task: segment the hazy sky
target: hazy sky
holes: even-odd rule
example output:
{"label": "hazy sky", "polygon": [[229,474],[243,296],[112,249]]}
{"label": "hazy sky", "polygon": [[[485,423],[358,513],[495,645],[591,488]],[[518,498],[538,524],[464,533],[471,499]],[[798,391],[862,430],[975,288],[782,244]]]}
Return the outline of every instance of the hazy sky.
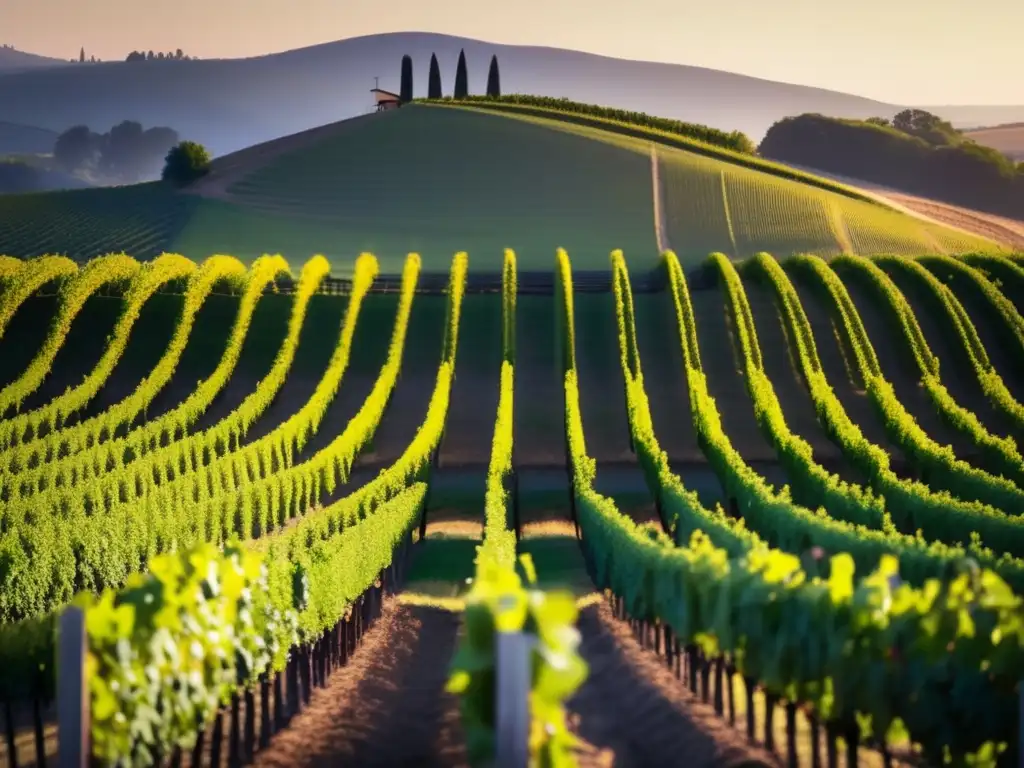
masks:
{"label": "hazy sky", "polygon": [[819,86],[898,103],[935,104],[1024,104],[1024,0],[683,0],[516,0],[500,3],[481,0],[127,0],[0,0],[0,41],[24,50],[61,57],[76,56],[81,46],[102,59],[122,58],[133,48],[163,50],[179,48],[204,58],[250,56],[379,32],[398,31],[440,32],[501,43],[547,45],[622,57],[698,65],[782,81]]}

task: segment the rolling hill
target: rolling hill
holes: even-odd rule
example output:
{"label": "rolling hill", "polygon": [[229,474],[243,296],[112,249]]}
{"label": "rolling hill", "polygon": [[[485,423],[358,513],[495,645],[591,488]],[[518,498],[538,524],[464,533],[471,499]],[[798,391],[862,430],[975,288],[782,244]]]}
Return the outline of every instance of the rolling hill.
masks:
{"label": "rolling hill", "polygon": [[965,132],[966,136],[979,143],[997,150],[1019,162],[1024,162],[1024,122],[1019,122],[974,129]]}
{"label": "rolling hill", "polygon": [[773,122],[784,116],[809,112],[848,117],[891,116],[902,107],[833,91],[782,83],[699,67],[624,60],[556,48],[503,45],[444,35],[410,32],[366,36],[254,58],[228,60],[112,62],[28,72],[0,79],[0,99],[7,119],[60,131],[81,122],[100,132],[127,118],[149,125],[173,125],[183,136],[204,143],[217,155],[367,112],[372,104],[369,92],[377,75],[383,88],[397,88],[401,55],[413,57],[416,94],[424,95],[430,53],[437,53],[446,92],[450,92],[458,52],[464,48],[468,59],[470,92],[483,93],[489,57],[498,54],[504,91],[561,97],[569,95],[579,101],[631,109],[748,133],[757,141]]}
{"label": "rolling hill", "polygon": [[65,60],[31,53],[8,47],[0,47],[0,75],[44,68],[58,67],[71,63]]}
{"label": "rolling hill", "polygon": [[0,252],[23,257],[60,251],[80,261],[108,251],[126,251],[141,258],[172,250],[196,259],[223,252],[249,261],[264,253],[280,253],[296,265],[318,252],[330,258],[334,274],[345,275],[358,252],[373,251],[380,260],[382,272],[396,274],[407,252],[421,252],[426,270],[442,272],[455,251],[465,250],[474,256],[474,270],[497,271],[504,248],[515,248],[524,269],[546,269],[557,246],[567,248],[581,268],[605,270],[609,250],[622,247],[640,271],[653,268],[663,247],[673,247],[687,265],[699,262],[715,250],[739,259],[767,249],[781,256],[795,252],[909,253],[996,249],[994,243],[907,215],[827,180],[785,178],[782,168],[722,151],[716,156],[693,144],[693,151],[619,133],[547,118],[474,108],[416,104],[396,112],[367,115],[252,148],[216,161],[210,175],[183,194],[159,183],[109,189],[8,197],[0,200]]}
{"label": "rolling hill", "polygon": [[0,155],[21,154],[44,154],[52,152],[59,133],[47,129],[4,121],[0,121]]}

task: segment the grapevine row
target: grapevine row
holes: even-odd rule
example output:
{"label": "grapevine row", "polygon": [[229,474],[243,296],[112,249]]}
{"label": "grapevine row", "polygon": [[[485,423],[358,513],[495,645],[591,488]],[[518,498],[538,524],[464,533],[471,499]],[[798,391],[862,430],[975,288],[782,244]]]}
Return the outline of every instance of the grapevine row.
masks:
{"label": "grapevine row", "polygon": [[131,279],[139,270],[140,264],[130,257],[123,255],[110,255],[96,258],[66,279],[59,290],[60,302],[59,308],[40,350],[18,378],[6,385],[0,392],[0,416],[12,407],[19,408],[27,396],[36,390],[50,371],[53,361],[64,342],[74,320],[88,299],[105,285],[122,283]]}
{"label": "grapevine row", "polygon": [[[881,297],[887,310],[903,333],[911,349],[924,387],[937,411],[947,423],[968,437],[981,453],[982,461],[996,473],[1018,484],[1024,483],[1024,462],[1013,440],[992,435],[973,412],[958,404],[941,382],[939,361],[930,348],[909,303],[887,274],[874,263],[863,258],[844,256],[833,261],[832,267],[868,280]],[[940,302],[940,311],[947,311],[982,388],[996,402],[1015,404],[998,374],[993,371],[973,325],[954,296],[924,268],[910,259],[878,258],[876,263],[906,270],[921,279]]]}
{"label": "grapevine row", "polygon": [[[227,384],[239,360],[257,304],[266,286],[279,275],[290,275],[286,261],[280,256],[264,256],[257,259],[251,267],[224,353],[212,374],[199,383],[184,401],[157,418],[148,420],[132,429],[125,435],[69,456],[50,461],[33,469],[20,472],[16,482],[11,483],[10,498],[37,493],[54,486],[69,486],[87,481],[95,474],[112,471],[150,451],[186,437],[190,429]],[[112,456],[122,457],[116,462]]]}
{"label": "grapevine row", "polygon": [[[1015,734],[1015,689],[1024,630],[1015,615],[1021,602],[994,573],[963,574],[944,580],[929,579],[920,589],[899,582],[896,557],[883,556],[867,577],[855,582],[853,559],[845,553],[831,558],[824,578],[803,571],[796,556],[759,546],[732,557],[698,530],[687,546],[674,547],[647,534],[590,488],[593,462],[586,454],[574,368],[566,371],[566,420],[575,481],[576,507],[586,551],[602,586],[624,599],[634,618],[663,622],[683,643],[698,645],[708,658],[724,654],[748,680],[757,680],[775,695],[810,705],[816,716],[844,730],[855,728],[855,713],[871,715],[870,731],[883,738],[895,718],[900,718],[914,741],[923,744],[928,758],[941,760],[946,747],[956,756],[976,750],[987,742],[1005,743]],[[958,622],[969,612],[988,627],[1006,628],[1016,636],[978,634]],[[667,254],[671,280],[679,286],[682,275],[672,254]],[[998,672],[991,667],[992,653],[999,653]],[[950,679],[966,682],[963,687],[949,688]],[[571,286],[565,259],[563,285]],[[683,339],[690,330],[680,327]]]}
{"label": "grapevine row", "polygon": [[[144,486],[139,497],[127,493],[137,480],[116,472],[106,476],[114,492],[103,489],[96,479],[66,504],[59,515],[42,513],[35,507],[7,507],[9,529],[0,536],[0,551],[28,537],[35,544],[30,553],[21,554],[16,561],[22,566],[0,575],[0,620],[17,619],[50,610],[69,599],[71,592],[82,589],[96,591],[123,583],[128,575],[141,569],[151,554],[198,541],[225,542],[233,533],[245,539],[283,525],[293,516],[304,512],[323,486],[333,491],[339,473],[343,481],[355,455],[372,433],[384,405],[371,396],[363,408],[334,442],[300,467],[274,472],[272,464],[287,433],[276,429],[267,438],[178,479],[152,487]],[[375,273],[375,261],[369,256],[361,262],[345,322],[343,337],[350,344],[360,303]],[[400,361],[408,315],[396,319],[397,357],[393,346],[381,377],[393,383]],[[410,258],[412,268],[403,283],[403,308],[409,305],[419,266],[419,258]],[[298,335],[306,302],[297,296],[294,335]],[[314,267],[304,287],[314,289],[321,275]],[[182,441],[185,449],[208,432]],[[310,403],[313,408],[320,407],[315,394]],[[27,500],[37,502],[47,493]],[[378,413],[364,417],[365,409]]]}
{"label": "grapevine row", "polygon": [[[897,555],[906,578],[916,584],[946,572],[960,562],[967,553],[961,546],[926,541],[918,537],[887,530],[872,529],[865,525],[831,517],[823,510],[814,510],[793,503],[787,489],[777,492],[743,460],[724,431],[717,405],[710,395],[703,372],[688,362],[700,357],[684,350],[695,429],[705,455],[735,506],[732,512],[770,545],[789,552],[799,553],[816,546],[827,552],[848,552],[859,569],[870,572],[885,555]],[[670,251],[666,257],[671,287],[675,296],[682,338],[689,338],[682,324],[693,319],[693,314],[681,269]],[[1000,574],[1024,588],[1024,562],[996,557],[989,551],[973,544],[968,551],[981,562],[1000,568]],[[826,411],[825,418],[854,435],[860,434],[835,401]],[[878,507],[857,509],[853,502],[845,501],[839,509],[854,519],[871,520]],[[813,490],[808,467],[805,471],[804,492]],[[818,387],[831,393],[822,377],[812,377]],[[778,430],[780,439],[787,439],[779,424],[768,425]],[[789,466],[796,469],[800,466],[794,459]],[[871,500],[863,494],[863,501]]]}
{"label": "grapevine row", "polygon": [[[373,520],[375,509],[417,480],[429,483],[432,464],[444,430],[449,403],[468,259],[463,252],[453,258],[449,288],[449,302],[444,349],[426,414],[413,439],[401,456],[392,464],[383,470],[370,482],[330,505],[312,510],[294,525],[284,529],[277,535],[252,541],[251,548],[265,553],[271,565],[271,579],[283,585],[290,583],[291,575],[277,564],[308,557],[310,549],[360,520]],[[311,623],[303,625],[309,631],[325,628],[322,624]]]}
{"label": "grapevine row", "polygon": [[[211,471],[217,461],[238,448],[249,427],[261,417],[283,385],[295,355],[309,302],[330,266],[318,256],[305,265],[295,295],[287,333],[269,372],[231,414],[204,431],[142,453],[141,449],[146,443],[134,442],[129,438],[96,444],[65,460],[45,465],[8,480],[9,511],[29,509],[43,502],[56,510],[88,503],[91,509],[104,509],[117,500],[128,501],[151,492],[157,486],[204,469]],[[238,345],[231,356],[234,364],[240,354],[244,336],[234,333],[231,341]],[[241,330],[247,330],[252,314],[246,314]],[[355,323],[351,312],[346,315],[346,322]],[[181,425],[172,423],[175,434]]]}
{"label": "grapevine row", "polygon": [[[934,273],[921,266],[949,267],[951,262],[944,259],[938,260],[919,259],[915,261],[908,261],[906,270],[919,277],[929,290],[939,301],[957,327],[959,337],[970,360],[983,391],[998,409],[1012,419],[1018,428],[1024,427],[1024,405],[1015,399],[990,360],[974,325],[959,299]],[[1013,324],[1019,315],[1016,310],[992,284],[972,269],[964,268],[963,274],[971,278],[978,278],[976,283],[989,300],[989,306],[997,309],[1006,319],[1006,323]],[[901,268],[903,264],[894,264],[888,260],[878,259],[879,263],[890,265],[895,268]],[[959,272],[962,266],[954,260],[953,272]]]}
{"label": "grapevine row", "polygon": [[227,283],[240,290],[244,290],[247,274],[245,266],[235,258],[226,256],[214,256],[207,259],[189,278],[182,307],[171,338],[160,360],[128,397],[106,409],[100,414],[16,446],[3,454],[0,471],[16,472],[20,469],[53,462],[60,457],[77,452],[114,437],[116,429],[129,427],[139,417],[172,377],[194,327],[196,317],[209,295],[218,284]]}
{"label": "grapevine row", "polygon": [[[789,430],[781,404],[763,367],[761,352],[750,306],[739,275],[731,262],[719,253],[711,257],[723,284],[736,328],[740,351],[745,362],[745,377],[758,422],[769,441],[774,447],[791,483],[790,490],[798,503],[809,509],[824,508],[832,518],[890,534],[897,532],[881,498],[861,486],[843,481],[838,475],[831,474],[815,461],[811,445]],[[803,340],[798,337],[793,340],[798,348]]]}
{"label": "grapevine row", "polygon": [[515,344],[515,314],[517,283],[515,254],[510,250],[505,251],[503,266],[502,322],[502,359],[499,398],[487,475],[484,508],[484,539],[477,557],[478,572],[486,562],[503,569],[513,568],[515,563],[516,541],[515,533],[508,528],[507,490],[506,483],[512,469],[513,447],[513,419]]}
{"label": "grapevine row", "polygon": [[1019,289],[1024,287],[1024,266],[1005,255],[987,254],[967,254],[961,257],[964,261],[982,273],[997,288],[1006,283]]}
{"label": "grapevine row", "polygon": [[[774,259],[764,254],[753,263],[765,277],[774,292],[791,338],[797,339],[797,359],[819,418],[829,435],[839,446],[845,458],[865,476],[872,488],[881,498],[887,511],[901,534],[891,533],[887,537],[899,555],[904,574],[911,582],[920,583],[920,579],[939,575],[968,553],[986,566],[995,569],[1017,589],[1024,589],[1024,561],[1005,555],[998,557],[980,545],[972,529],[965,532],[955,520],[978,519],[1007,520],[1006,516],[979,503],[960,500],[945,492],[936,492],[920,482],[902,480],[890,468],[888,454],[869,441],[852,421],[828,384],[818,358],[812,330],[793,286],[786,274]],[[857,545],[851,542],[840,548],[844,551]],[[874,352],[861,350],[859,354],[865,357]],[[949,511],[958,516],[947,521]],[[929,543],[916,533],[920,530]],[[798,257],[798,262],[812,257]]]}
{"label": "grapevine row", "polygon": [[[260,676],[284,668],[293,647],[318,641],[348,613],[385,570],[396,565],[396,554],[408,541],[425,502],[426,486],[417,482],[377,507],[371,519],[363,520],[287,560],[273,560],[231,545],[222,553],[210,545],[153,560],[148,575],[137,577],[120,592],[108,591],[96,601],[85,601],[89,642],[87,661],[91,714],[92,754],[107,764],[160,765],[159,756],[193,748],[198,732],[204,730],[229,696],[255,685]],[[151,594],[160,595],[159,611],[131,612],[134,621],[124,621],[125,609]],[[163,639],[158,647],[153,640],[157,635]]]}
{"label": "grapevine row", "polygon": [[197,268],[194,262],[181,256],[167,254],[143,265],[132,279],[124,303],[124,308],[100,360],[82,382],[44,406],[0,422],[0,448],[7,449],[41,435],[44,430],[55,429],[72,414],[86,407],[101,388],[120,359],[128,342],[129,335],[146,301],[164,284],[190,276]]}
{"label": "grapevine row", "polygon": [[[624,321],[633,315],[631,292],[628,288],[628,277],[621,251],[612,253],[613,288],[615,296],[621,363],[625,384],[629,426],[638,461],[665,527],[673,533],[677,542],[687,542],[695,530],[708,531],[717,544],[734,556],[763,545],[757,534],[731,521],[719,505],[714,511],[704,508],[696,493],[686,488],[670,466],[667,453],[661,449],[656,436],[645,390],[634,328]],[[681,339],[687,371],[695,359],[700,363],[695,337]],[[676,324],[676,328],[692,332],[692,323]],[[685,311],[690,307],[687,300],[682,306],[677,301],[676,308]]]}
{"label": "grapevine row", "polygon": [[[317,507],[310,499],[308,513],[299,521],[243,545],[246,550],[262,556],[270,571],[260,593],[272,600],[271,613],[279,617],[293,606],[302,606],[295,638],[308,642],[344,614],[344,604],[366,589],[365,579],[375,558],[390,560],[392,550],[380,543],[394,539],[397,528],[407,531],[418,516],[424,500],[425,486],[414,481],[429,479],[430,461],[439,443],[446,418],[466,269],[466,256],[460,253],[454,260],[450,285],[446,351],[439,366],[437,381],[424,421],[404,455],[370,482],[327,507]],[[0,628],[0,659],[19,672],[2,681],[8,691],[18,691],[34,684],[32,666],[52,656],[53,614]],[[407,260],[402,302],[406,310],[398,316],[389,354],[392,385],[397,373],[420,259],[414,255]],[[383,373],[370,396],[346,433],[372,431],[391,390],[382,385]],[[319,592],[308,576],[315,571],[324,574]],[[201,538],[181,537],[180,546],[186,550]],[[116,588],[110,588],[102,599],[113,600]],[[341,604],[342,608],[337,614],[323,606]],[[175,562],[177,558],[167,554],[156,561]],[[308,581],[309,594],[294,591]],[[384,514],[388,514],[388,533],[382,531]],[[132,576],[130,585],[150,577]],[[132,586],[124,586],[121,593],[132,593]],[[117,640],[103,634],[102,641]],[[198,552],[213,552],[200,546]],[[187,727],[180,733],[189,736]],[[235,547],[228,542],[227,551]]]}
{"label": "grapevine row", "polygon": [[17,310],[29,297],[46,284],[71,276],[78,270],[77,264],[66,257],[58,256],[44,256],[22,262],[16,270],[10,261],[5,261],[8,277],[5,281],[6,287],[0,298],[0,337],[1,339],[11,319]]}
{"label": "grapevine row", "polygon": [[[1007,480],[997,484],[992,476],[974,469],[954,456],[951,449],[937,445],[929,438],[898,400],[890,384],[882,377],[873,350],[847,292],[837,275],[818,258],[801,256],[791,262],[794,266],[808,271],[826,292],[840,318],[839,329],[850,341],[855,353],[858,369],[866,384],[866,388],[892,439],[914,457],[928,485],[920,484],[920,491],[908,493],[905,486],[876,488],[887,500],[890,511],[901,530],[923,529],[927,537],[942,541],[970,541],[975,526],[989,546],[996,546],[995,534],[998,530],[1000,550],[1019,556],[1023,554],[1020,536],[1024,519],[1009,516],[1003,509],[1015,512],[1023,507],[1013,505],[1012,499],[1021,492]],[[887,456],[879,454],[874,468],[864,468],[870,478],[884,474],[878,470],[888,470]],[[928,498],[937,492],[928,490],[929,486],[947,490],[939,504]],[[994,496],[1004,501],[1003,506],[989,505],[978,498]],[[957,510],[956,516],[946,513]],[[1003,533],[1011,538],[1002,540]]]}
{"label": "grapevine row", "polygon": [[1011,338],[1010,345],[1018,355],[1024,350],[1024,318],[1011,301],[1003,295],[991,281],[978,271],[959,259],[938,255],[918,257],[918,261],[932,271],[953,279],[980,295],[984,300],[982,306],[1008,331]]}

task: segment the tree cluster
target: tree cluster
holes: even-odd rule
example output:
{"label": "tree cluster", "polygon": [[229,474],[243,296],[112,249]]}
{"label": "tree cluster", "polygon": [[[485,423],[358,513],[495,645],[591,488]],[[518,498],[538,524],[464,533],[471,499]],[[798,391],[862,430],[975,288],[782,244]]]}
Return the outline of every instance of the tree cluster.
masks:
{"label": "tree cluster", "polygon": [[866,122],[882,127],[891,127],[905,134],[919,138],[933,146],[954,146],[965,141],[965,137],[948,122],[924,110],[916,109],[906,109],[897,114],[890,120],[879,117],[869,118]]}
{"label": "tree cluster", "polygon": [[85,173],[114,182],[131,183],[158,175],[169,149],[180,141],[176,131],[168,127],[155,127],[144,130],[140,123],[133,121],[124,121],[103,134],[93,132],[86,125],[79,125],[66,130],[57,138],[54,148],[54,157],[58,164],[69,173]]}
{"label": "tree cluster", "polygon": [[125,61],[130,62],[162,60],[171,60],[176,61],[193,60],[197,57],[191,57],[185,54],[179,47],[175,52],[154,52],[153,50],[143,51],[134,50],[127,55]]}
{"label": "tree cluster", "polygon": [[865,120],[848,120],[808,114],[782,119],[769,129],[759,148],[760,154],[766,158],[802,165],[939,199],[955,204],[1017,217],[1024,215],[1024,164],[1017,164],[996,150],[976,143],[963,135],[942,119],[923,110],[907,109],[890,119],[876,117]]}
{"label": "tree cluster", "polygon": [[77,58],[72,58],[69,60],[73,63],[94,63],[101,62],[103,59],[97,59],[94,55],[90,55],[87,59],[84,47],[82,47]]}
{"label": "tree cluster", "polygon": [[[411,56],[405,55],[402,59],[399,97],[402,103],[413,101],[413,66]],[[464,50],[460,50],[455,76],[453,98],[460,99],[468,97],[468,70]],[[432,54],[429,67],[427,99],[443,99],[442,80],[436,54]],[[492,55],[488,73],[486,93],[489,97],[500,98],[500,74],[496,55]]]}
{"label": "tree cluster", "polygon": [[167,154],[165,164],[161,178],[179,186],[184,186],[208,173],[210,169],[211,159],[205,147],[195,142],[184,141],[170,148]]}

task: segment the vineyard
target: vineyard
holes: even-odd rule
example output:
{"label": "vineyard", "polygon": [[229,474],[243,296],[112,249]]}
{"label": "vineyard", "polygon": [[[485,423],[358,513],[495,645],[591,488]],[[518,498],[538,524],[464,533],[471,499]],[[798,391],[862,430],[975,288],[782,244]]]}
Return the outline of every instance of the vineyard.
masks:
{"label": "vineyard", "polygon": [[0,765],[55,765],[58,740],[58,624],[83,609],[92,753],[103,763],[119,764],[486,764],[501,740],[493,702],[498,664],[494,632],[540,631],[530,703],[534,757],[589,765],[778,764],[1011,764],[1019,756],[1019,682],[1024,674],[1024,274],[1020,257],[962,256],[708,257],[688,271],[671,250],[657,263],[658,280],[638,280],[624,252],[613,251],[602,281],[583,283],[564,249],[527,294],[515,252],[506,250],[497,290],[476,291],[469,256],[455,254],[442,281],[413,253],[390,282],[376,257],[364,253],[329,291],[330,263],[318,256],[293,269],[281,256],[255,259],[103,256],[82,264],[58,256],[0,260],[0,706],[4,721]]}

